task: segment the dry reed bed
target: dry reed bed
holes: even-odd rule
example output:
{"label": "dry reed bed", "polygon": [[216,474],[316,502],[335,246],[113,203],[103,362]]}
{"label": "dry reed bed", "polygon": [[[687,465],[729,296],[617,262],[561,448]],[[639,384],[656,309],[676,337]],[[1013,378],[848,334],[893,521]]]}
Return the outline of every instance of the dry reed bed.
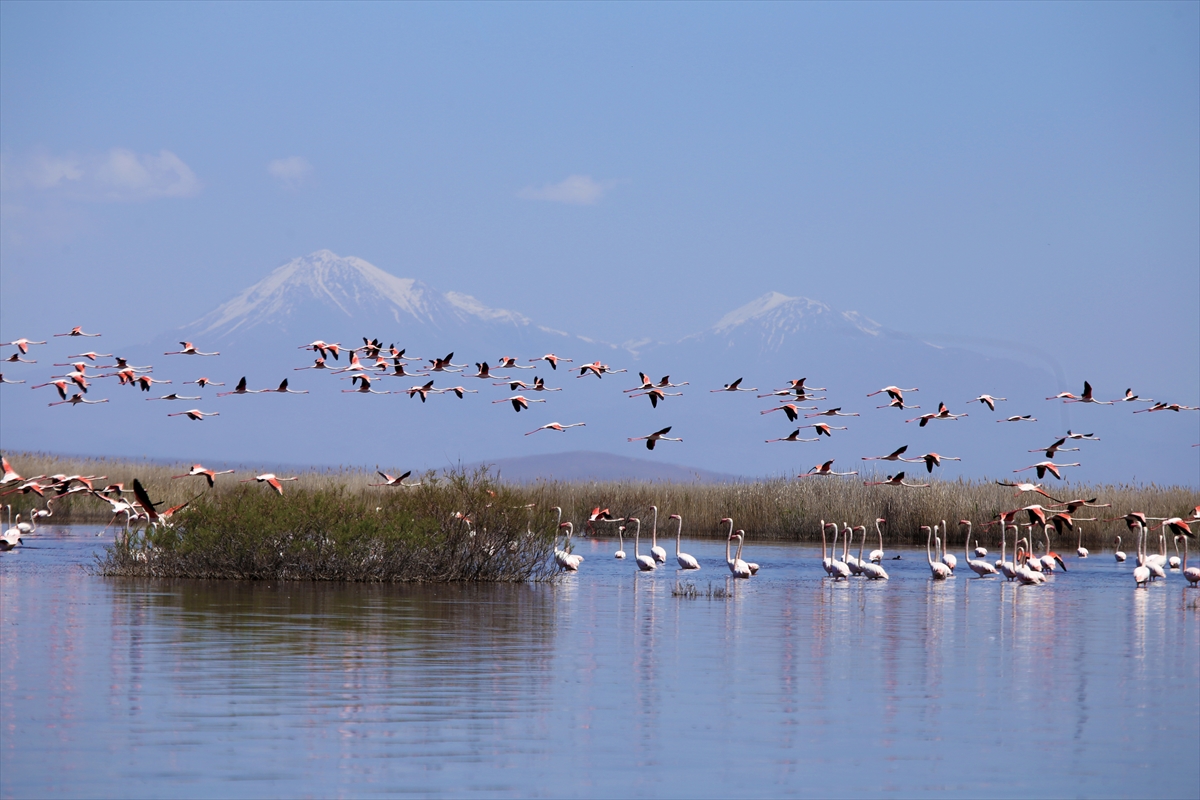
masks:
{"label": "dry reed bed", "polygon": [[[380,480],[373,471],[355,468],[304,471],[299,482],[286,484],[283,499],[265,487],[235,482],[251,472],[219,477],[216,488],[206,493],[203,478],[170,479],[189,467],[110,459],[75,459],[35,453],[9,453],[9,459],[22,474],[98,474],[129,485],[139,476],[154,500],[168,507],[201,497],[210,505],[231,494],[243,498],[256,491],[282,512],[308,493],[339,492],[366,507],[403,507],[407,513],[418,513],[404,498],[427,503],[423,512],[441,520],[456,511],[479,514],[464,495],[441,493],[446,486],[469,478],[482,491],[502,491],[512,507],[533,503],[536,513],[514,516],[505,525],[551,533],[550,507],[561,506],[564,520],[575,521],[577,533],[594,507],[609,508],[614,516],[638,516],[649,525],[651,504],[660,508],[660,528],[666,526],[666,515],[674,512],[684,517],[684,537],[712,538],[722,534],[718,519],[731,516],[749,539],[804,542],[820,541],[820,520],[871,525],[878,516],[887,519],[886,542],[895,545],[923,545],[918,526],[962,519],[974,520],[976,536],[990,548],[999,540],[996,526],[985,529],[981,525],[1003,511],[1046,500],[1033,493],[1014,498],[1014,491],[985,480],[932,481],[929,489],[864,486],[860,478],[776,479],[723,484],[652,482],[570,482],[544,481],[526,485],[500,484],[489,475],[425,474],[421,488],[369,487]],[[1113,507],[1081,510],[1075,517],[1116,517],[1139,510],[1151,517],[1187,516],[1200,501],[1200,492],[1186,487],[1119,484],[1092,485],[1055,482],[1044,487],[1060,499],[1094,498]],[[71,496],[55,503],[55,522],[108,522],[108,505],[90,496]],[[1123,522],[1082,522],[1083,544],[1092,549],[1110,548],[1115,534],[1127,535]],[[8,495],[17,513],[41,503],[34,495]],[[612,525],[596,527],[597,534],[616,536]],[[1074,545],[1072,534],[1055,544]]]}

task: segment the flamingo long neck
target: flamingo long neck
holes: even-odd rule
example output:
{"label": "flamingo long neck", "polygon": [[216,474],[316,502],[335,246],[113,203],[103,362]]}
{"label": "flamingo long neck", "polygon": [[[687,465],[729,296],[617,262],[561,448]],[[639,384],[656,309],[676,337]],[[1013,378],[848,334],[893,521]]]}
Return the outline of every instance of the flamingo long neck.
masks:
{"label": "flamingo long neck", "polygon": [[680,516],[677,520],[678,524],[676,542],[676,556],[680,555],[681,551],[681,539],[682,519]]}
{"label": "flamingo long neck", "polygon": [[623,542],[623,526],[618,526],[619,546],[619,550],[623,551],[624,547]]}
{"label": "flamingo long neck", "polygon": [[1006,534],[1007,526],[1002,520],[1001,526],[1002,526],[1001,556],[1001,560],[1002,564],[1005,560],[1006,554]]}
{"label": "flamingo long neck", "polygon": [[[826,529],[826,524],[824,520],[821,520],[822,546],[822,558],[823,562],[828,559]],[[11,510],[10,512],[10,518],[11,516]]]}
{"label": "flamingo long neck", "polygon": [[949,542],[949,538],[948,525],[944,519],[942,522],[942,536],[944,537],[945,541],[941,543],[942,558],[944,559],[946,554],[946,547]]}
{"label": "flamingo long neck", "polygon": [[741,561],[741,557],[742,549],[744,542],[744,537],[739,533],[737,537],[738,541],[738,547],[736,553],[734,557],[735,561]]}
{"label": "flamingo long neck", "polygon": [[1121,547],[1122,539],[1119,535],[1117,536],[1116,537],[1116,542],[1115,549],[1119,551]]}
{"label": "flamingo long neck", "polygon": [[726,563],[732,563],[731,552],[731,548],[732,534],[727,538],[726,555]]}
{"label": "flamingo long neck", "polygon": [[964,549],[965,559],[970,562],[971,559],[971,554],[969,548],[971,533],[971,524],[969,520],[967,523],[967,532],[964,544]]}
{"label": "flamingo long neck", "polygon": [[[878,520],[876,520],[875,525],[877,532],[878,536],[878,540],[879,550],[882,551],[883,549],[883,542],[881,529],[880,529]],[[865,538],[865,532],[864,534],[864,540]]]}
{"label": "flamingo long neck", "polygon": [[635,561],[640,558],[639,546],[640,542],[640,520],[635,520]]}
{"label": "flamingo long neck", "polygon": [[1177,537],[1176,543],[1178,543],[1178,538],[1183,538],[1184,547],[1183,550],[1183,558],[1182,569],[1186,574],[1188,567],[1188,546],[1187,535],[1181,537]]}
{"label": "flamingo long neck", "polygon": [[835,531],[835,535],[832,543],[830,555],[831,559],[836,559],[836,549],[838,538],[840,534],[840,528],[834,524]]}
{"label": "flamingo long neck", "polygon": [[853,534],[852,530],[848,526],[843,523],[845,527],[842,532],[843,534],[843,556],[842,560],[844,563],[847,559],[848,551]]}
{"label": "flamingo long neck", "polygon": [[656,506],[652,506],[653,515],[652,526],[652,551],[657,545],[657,540],[656,536],[657,532],[657,520],[658,510]]}
{"label": "flamingo long neck", "polygon": [[1044,531],[1046,555],[1050,557],[1051,551],[1051,538],[1050,531],[1053,526],[1048,523],[1044,526]]}
{"label": "flamingo long neck", "polygon": [[860,550],[858,556],[858,558],[861,565],[863,558],[863,552],[865,544],[866,532],[865,525],[862,528],[862,537],[860,541]]}
{"label": "flamingo long neck", "polygon": [[932,567],[934,563],[934,560],[932,556],[930,546],[931,548],[932,536],[933,536],[932,529],[927,527],[927,560],[930,566]]}

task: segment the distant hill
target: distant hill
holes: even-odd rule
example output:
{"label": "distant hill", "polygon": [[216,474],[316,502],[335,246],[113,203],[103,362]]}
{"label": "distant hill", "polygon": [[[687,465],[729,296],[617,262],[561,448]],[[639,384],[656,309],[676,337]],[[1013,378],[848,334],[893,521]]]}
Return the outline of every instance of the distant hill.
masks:
{"label": "distant hill", "polygon": [[499,459],[467,465],[468,470],[482,465],[494,469],[502,480],[515,483],[530,483],[540,479],[567,481],[653,481],[723,483],[744,480],[744,477],[674,464],[592,451],[573,451],[562,453]]}

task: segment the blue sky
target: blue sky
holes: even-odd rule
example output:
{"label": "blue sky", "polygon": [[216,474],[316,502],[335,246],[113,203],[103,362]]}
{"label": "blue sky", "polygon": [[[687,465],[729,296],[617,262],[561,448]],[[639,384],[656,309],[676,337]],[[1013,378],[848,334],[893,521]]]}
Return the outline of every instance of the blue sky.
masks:
{"label": "blue sky", "polygon": [[292,257],[324,248],[527,314],[541,323],[611,340],[696,331],[767,290],[809,296],[899,329],[937,336],[996,338],[1056,354],[1072,387],[1088,376],[1196,405],[1200,383],[1200,3],[1079,4],[67,4],[6,2],[0,6],[0,290],[1,337],[38,336],[76,324],[104,330],[113,344],[142,341],[201,315]]}

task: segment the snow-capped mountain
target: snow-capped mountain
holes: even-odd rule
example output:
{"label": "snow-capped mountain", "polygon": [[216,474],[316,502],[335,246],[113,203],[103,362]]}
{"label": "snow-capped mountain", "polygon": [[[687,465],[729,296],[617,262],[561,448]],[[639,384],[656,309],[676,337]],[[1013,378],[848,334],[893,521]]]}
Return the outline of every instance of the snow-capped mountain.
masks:
{"label": "snow-capped mountain", "polygon": [[879,324],[855,311],[836,312],[825,303],[804,297],[792,297],[776,292],[769,292],[726,314],[710,329],[713,334],[728,336],[752,331],[763,336],[769,348],[778,349],[790,335],[821,332],[832,332],[855,336],[878,336],[882,328]]}
{"label": "snow-capped mountain", "polygon": [[284,332],[307,335],[319,325],[341,328],[350,321],[366,333],[374,326],[406,329],[414,326],[439,330],[480,323],[521,329],[530,326],[529,318],[511,311],[490,308],[472,296],[456,292],[441,293],[419,280],[394,276],[359,257],[341,257],[328,250],[320,250],[276,268],[269,275],[184,329],[200,338],[220,342],[264,326]]}

